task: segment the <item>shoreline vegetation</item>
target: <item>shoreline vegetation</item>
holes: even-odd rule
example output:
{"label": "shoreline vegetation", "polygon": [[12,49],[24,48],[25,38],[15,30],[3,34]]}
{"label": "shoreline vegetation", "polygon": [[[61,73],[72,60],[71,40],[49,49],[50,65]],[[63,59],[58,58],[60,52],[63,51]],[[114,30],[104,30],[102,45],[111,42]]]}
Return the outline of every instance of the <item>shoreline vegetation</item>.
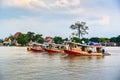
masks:
{"label": "shoreline vegetation", "polygon": [[30,32],[30,31],[26,33],[18,32],[17,32],[13,35],[11,35],[3,39],[0,39],[0,45],[9,46],[7,45],[12,46],[24,46],[28,45],[33,42],[39,43],[50,42],[48,43],[63,44],[65,40],[66,41],[69,41],[83,44],[87,44],[87,45],[95,43],[100,44],[103,46],[120,46],[120,35],[119,35],[116,37],[107,38],[105,37],[100,38],[98,37],[84,38],[83,36],[87,34],[88,34],[89,27],[87,25],[86,27],[86,22],[81,22],[77,21],[76,23],[72,24],[71,24],[69,28],[73,30],[77,30],[77,32],[75,32],[71,33],[69,37],[63,38],[60,36],[50,37],[52,36],[46,36],[44,39],[43,34],[38,33],[37,35],[35,32]]}
{"label": "shoreline vegetation", "polygon": [[116,37],[108,38],[90,37],[92,38],[81,38],[81,39],[75,36],[69,36],[69,38],[65,38],[63,39],[62,37],[58,36],[52,37],[48,36],[44,38],[43,36],[42,38],[42,34],[37,34],[33,32],[27,32],[26,34],[24,33],[18,32],[13,35],[11,35],[3,39],[0,39],[0,46],[26,46],[30,43],[35,42],[40,43],[49,42],[57,44],[61,44],[65,41],[69,41],[78,43],[89,44],[91,42],[98,43],[102,45],[103,46],[120,46],[120,35]]}

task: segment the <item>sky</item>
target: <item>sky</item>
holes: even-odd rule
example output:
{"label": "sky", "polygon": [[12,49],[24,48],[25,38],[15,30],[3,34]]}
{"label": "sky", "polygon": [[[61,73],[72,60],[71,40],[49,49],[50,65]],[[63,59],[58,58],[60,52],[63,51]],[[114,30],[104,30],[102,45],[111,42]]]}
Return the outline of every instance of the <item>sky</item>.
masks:
{"label": "sky", "polygon": [[120,36],[120,29],[119,31],[120,23],[119,25],[120,19],[120,0],[0,0],[0,39],[3,38],[13,35],[17,32],[27,33],[29,31],[34,32],[37,34],[43,34],[43,37],[49,36],[53,37],[56,36],[60,36],[64,38],[68,37],[72,34],[70,33],[76,32],[76,30],[71,30],[70,27],[73,24],[79,21],[80,22],[86,22],[86,26],[90,27],[89,28],[88,33],[90,34],[83,36],[87,38],[96,37],[108,37],[106,38],[117,37],[119,34]]}

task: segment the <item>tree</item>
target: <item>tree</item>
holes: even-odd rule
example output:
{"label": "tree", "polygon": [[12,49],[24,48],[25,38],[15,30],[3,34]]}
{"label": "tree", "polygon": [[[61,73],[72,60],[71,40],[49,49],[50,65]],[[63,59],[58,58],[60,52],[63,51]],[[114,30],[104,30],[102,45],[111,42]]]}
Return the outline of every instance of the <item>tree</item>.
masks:
{"label": "tree", "polygon": [[117,38],[115,37],[111,37],[110,40],[110,42],[116,42],[117,40]]}
{"label": "tree", "polygon": [[44,37],[43,39],[42,34],[36,34],[34,37],[34,41],[37,41],[39,43],[43,43],[44,41]]}
{"label": "tree", "polygon": [[64,41],[68,41],[70,39],[66,38],[64,39],[62,40]]}
{"label": "tree", "polygon": [[80,38],[74,37],[72,38],[72,42],[80,43],[81,42]]}
{"label": "tree", "polygon": [[44,42],[44,38],[40,37],[42,38],[38,38],[38,43],[43,43]]}
{"label": "tree", "polygon": [[116,43],[120,46],[120,34],[116,39]]}
{"label": "tree", "polygon": [[108,41],[108,38],[99,38],[98,41],[100,42],[104,42]]}
{"label": "tree", "polygon": [[78,30],[77,34],[79,38],[82,37],[84,36],[82,35],[88,34],[87,30],[89,29],[87,25],[86,27],[86,22],[76,22],[76,23],[71,25],[70,28],[74,30]]}
{"label": "tree", "polygon": [[22,45],[26,45],[28,42],[28,40],[26,34],[20,34],[17,39],[17,42]]}
{"label": "tree", "polygon": [[87,38],[82,38],[81,41],[85,41],[83,42],[88,43],[89,41],[89,39]]}
{"label": "tree", "polygon": [[64,42],[63,41],[62,37],[57,36],[56,35],[53,39],[56,44],[60,44]]}
{"label": "tree", "polygon": [[99,38],[97,37],[93,37],[89,39],[91,40],[89,41],[95,42],[99,42]]}
{"label": "tree", "polygon": [[34,34],[36,33],[32,32],[27,32],[26,36],[28,39],[29,42],[31,40],[34,41]]}
{"label": "tree", "polygon": [[0,39],[0,43],[4,42],[2,41],[4,40]]}

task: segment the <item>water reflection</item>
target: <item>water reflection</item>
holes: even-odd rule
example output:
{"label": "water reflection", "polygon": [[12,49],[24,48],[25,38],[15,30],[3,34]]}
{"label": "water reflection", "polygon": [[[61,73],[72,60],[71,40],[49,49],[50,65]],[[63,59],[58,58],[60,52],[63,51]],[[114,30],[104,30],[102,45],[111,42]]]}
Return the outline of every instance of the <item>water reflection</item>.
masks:
{"label": "water reflection", "polygon": [[84,60],[97,59],[103,59],[105,57],[103,56],[64,56],[66,57],[61,57],[61,59],[65,59],[74,60]]}

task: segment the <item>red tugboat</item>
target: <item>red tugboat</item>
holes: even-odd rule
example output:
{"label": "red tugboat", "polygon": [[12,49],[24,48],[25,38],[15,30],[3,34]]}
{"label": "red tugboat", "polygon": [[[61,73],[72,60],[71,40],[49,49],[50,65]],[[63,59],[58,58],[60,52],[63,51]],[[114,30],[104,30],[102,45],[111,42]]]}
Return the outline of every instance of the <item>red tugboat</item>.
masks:
{"label": "red tugboat", "polygon": [[53,49],[44,48],[44,52],[45,51],[49,53],[59,53],[60,51],[61,50]]}
{"label": "red tugboat", "polygon": [[59,53],[60,51],[56,46],[56,44],[54,43],[47,43],[44,49],[44,51],[48,52],[49,53]]}
{"label": "red tugboat", "polygon": [[65,54],[71,55],[75,55],[86,56],[103,56],[108,54],[109,53],[104,53],[103,55],[102,50],[102,46],[98,46],[96,47],[88,45],[84,45],[79,43],[71,42],[67,42],[66,44],[65,42],[66,48],[67,49],[64,49]]}
{"label": "red tugboat", "polygon": [[43,51],[42,46],[42,45],[37,43],[33,43],[32,46],[27,47],[27,51],[40,52],[42,52]]}

